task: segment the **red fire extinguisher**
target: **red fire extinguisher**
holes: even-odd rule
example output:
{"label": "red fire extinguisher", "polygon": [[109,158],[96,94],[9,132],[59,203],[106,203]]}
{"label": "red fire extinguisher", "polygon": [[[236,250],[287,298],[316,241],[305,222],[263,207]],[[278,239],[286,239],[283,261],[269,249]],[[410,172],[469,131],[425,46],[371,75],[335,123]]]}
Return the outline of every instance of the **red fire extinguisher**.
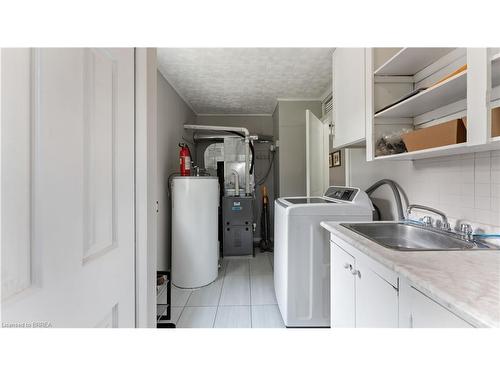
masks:
{"label": "red fire extinguisher", "polygon": [[184,143],[179,143],[180,150],[179,154],[180,162],[180,172],[181,176],[190,176],[191,155],[190,152],[189,147]]}

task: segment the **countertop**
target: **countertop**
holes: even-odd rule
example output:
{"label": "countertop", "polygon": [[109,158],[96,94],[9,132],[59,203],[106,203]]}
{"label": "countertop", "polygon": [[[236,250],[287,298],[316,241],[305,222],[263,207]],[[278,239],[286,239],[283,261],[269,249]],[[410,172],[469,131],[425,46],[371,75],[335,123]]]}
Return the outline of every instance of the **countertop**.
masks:
{"label": "countertop", "polygon": [[322,222],[321,226],[337,237],[405,278],[414,286],[471,324],[478,327],[500,327],[500,251],[496,250],[456,251],[433,251],[405,252],[390,250],[342,226],[336,222]]}

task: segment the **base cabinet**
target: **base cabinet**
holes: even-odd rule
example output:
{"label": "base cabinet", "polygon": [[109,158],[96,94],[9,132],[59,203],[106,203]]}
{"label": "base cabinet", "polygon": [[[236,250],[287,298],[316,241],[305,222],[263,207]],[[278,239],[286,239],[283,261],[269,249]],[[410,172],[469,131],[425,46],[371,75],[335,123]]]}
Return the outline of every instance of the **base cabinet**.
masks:
{"label": "base cabinet", "polygon": [[369,328],[373,327],[388,328],[398,328],[398,289],[388,282],[362,263],[358,261],[356,265],[356,327],[360,327]]}
{"label": "base cabinet", "polygon": [[331,266],[331,327],[348,328],[355,327],[355,279],[351,272],[355,269],[355,259],[353,257],[338,246],[332,243]]}
{"label": "base cabinet", "polygon": [[398,327],[398,290],[368,266],[360,259],[353,256],[332,242],[331,247],[332,252],[331,303],[331,327],[359,327],[378,327],[391,328]]}
{"label": "base cabinet", "polygon": [[472,325],[463,320],[433,300],[413,287],[408,288],[410,295],[409,301],[411,303],[409,320],[411,328],[472,328]]}
{"label": "base cabinet", "polygon": [[469,328],[473,326],[422,292],[404,277],[386,267],[359,250],[339,240],[342,245],[336,244],[332,235],[331,248],[331,328],[345,327],[350,328],[358,327],[373,328]]}

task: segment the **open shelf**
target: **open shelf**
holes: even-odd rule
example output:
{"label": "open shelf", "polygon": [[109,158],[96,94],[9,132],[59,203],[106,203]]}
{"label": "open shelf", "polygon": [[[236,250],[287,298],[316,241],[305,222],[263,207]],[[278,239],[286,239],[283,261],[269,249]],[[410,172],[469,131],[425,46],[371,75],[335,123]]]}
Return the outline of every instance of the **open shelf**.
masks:
{"label": "open shelf", "polygon": [[466,98],[467,92],[467,71],[464,71],[426,90],[379,113],[375,114],[374,118],[399,118],[414,117]]}
{"label": "open shelf", "polygon": [[373,73],[376,75],[401,76],[412,76],[447,54],[454,50],[454,48],[403,48]]}
{"label": "open shelf", "polygon": [[475,145],[468,145],[467,142],[439,147],[391,155],[374,157],[374,160],[408,161],[439,157],[455,155],[472,153],[496,150],[498,150],[500,145],[500,137],[493,137],[488,143]]}
{"label": "open shelf", "polygon": [[459,143],[461,144],[456,144],[433,148],[391,155],[381,156],[375,157],[374,160],[416,160],[426,158],[436,157],[464,153],[467,147],[467,143]]}

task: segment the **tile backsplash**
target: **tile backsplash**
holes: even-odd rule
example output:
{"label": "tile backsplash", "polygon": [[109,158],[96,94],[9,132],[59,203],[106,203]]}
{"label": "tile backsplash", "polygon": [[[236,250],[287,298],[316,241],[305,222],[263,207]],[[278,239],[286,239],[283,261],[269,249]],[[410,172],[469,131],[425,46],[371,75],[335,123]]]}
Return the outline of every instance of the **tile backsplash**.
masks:
{"label": "tile backsplash", "polygon": [[[348,183],[365,189],[378,180],[385,178],[393,179],[402,187],[406,194],[410,203],[416,203],[426,205],[444,211],[448,216],[452,225],[462,222],[470,223],[476,231],[482,231],[486,233],[500,233],[500,151],[483,152],[411,161],[384,161],[366,162],[364,150],[349,150],[349,160]],[[380,189],[372,195],[390,203],[390,208],[393,209],[393,199],[388,189]],[[384,212],[382,216],[386,217],[392,213]]]}

